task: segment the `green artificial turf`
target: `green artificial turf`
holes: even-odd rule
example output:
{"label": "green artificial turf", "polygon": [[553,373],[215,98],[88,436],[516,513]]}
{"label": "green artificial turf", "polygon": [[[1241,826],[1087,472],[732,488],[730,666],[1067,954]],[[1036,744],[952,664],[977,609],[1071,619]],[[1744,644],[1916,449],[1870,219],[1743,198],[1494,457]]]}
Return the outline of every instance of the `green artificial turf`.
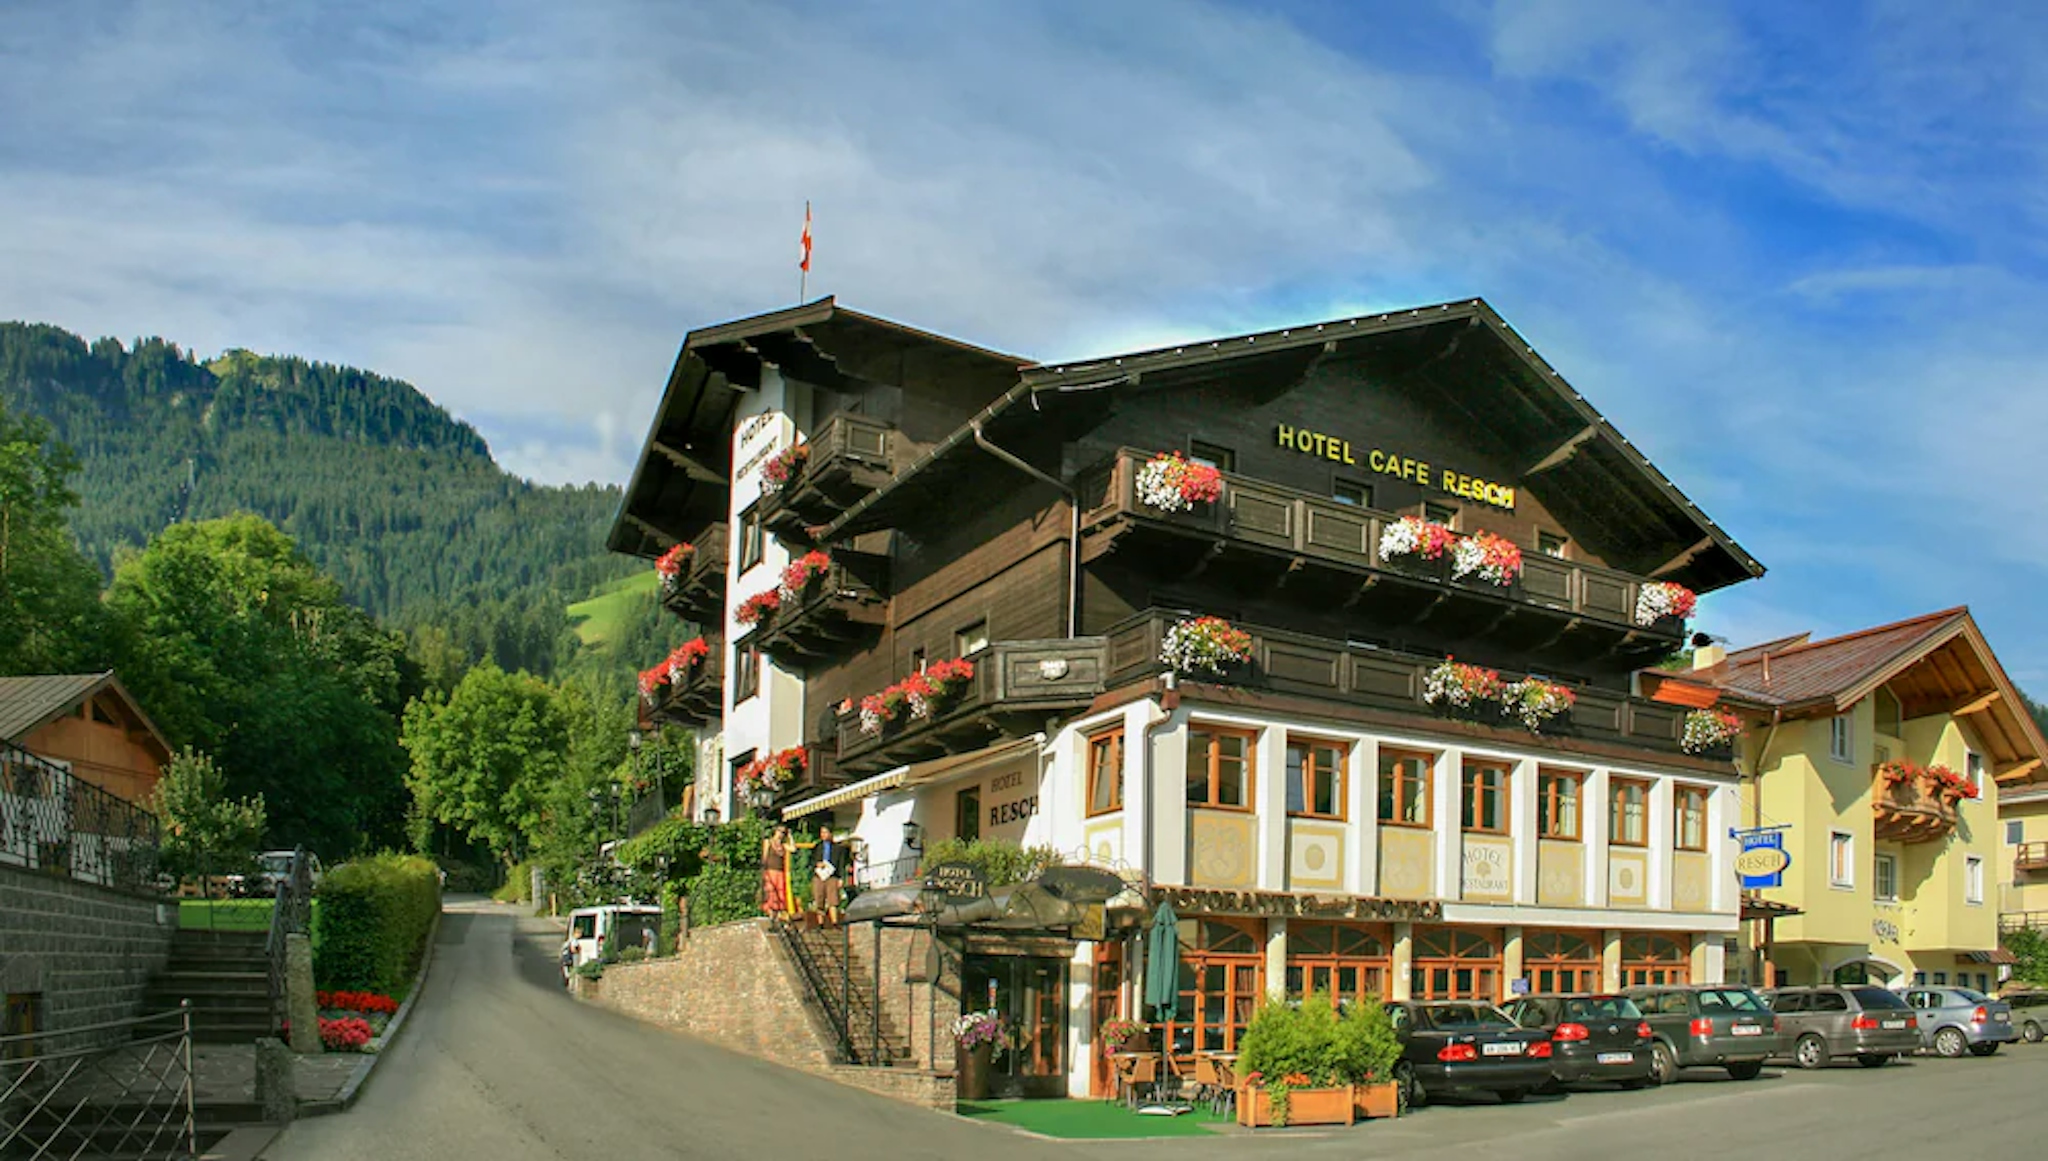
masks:
{"label": "green artificial turf", "polygon": [[1011,1126],[1050,1137],[1069,1139],[1116,1139],[1211,1136],[1209,1126],[1227,1125],[1231,1121],[1201,1108],[1175,1117],[1138,1115],[1120,1103],[1089,1099],[960,1102],[956,1108],[961,1116]]}

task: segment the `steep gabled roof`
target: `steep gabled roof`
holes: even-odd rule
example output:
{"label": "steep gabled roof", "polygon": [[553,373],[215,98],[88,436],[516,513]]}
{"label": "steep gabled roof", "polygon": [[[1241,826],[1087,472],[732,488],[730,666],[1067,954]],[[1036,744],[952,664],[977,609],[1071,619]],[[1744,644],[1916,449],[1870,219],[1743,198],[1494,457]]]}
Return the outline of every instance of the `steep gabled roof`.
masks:
{"label": "steep gabled roof", "polygon": [[66,715],[103,690],[114,693],[150,739],[160,761],[167,761],[172,753],[169,744],[111,670],[93,674],[46,675],[0,677],[0,739],[19,744],[38,729]]}
{"label": "steep gabled roof", "polygon": [[1771,709],[1786,717],[1829,716],[1843,712],[1882,687],[1890,687],[1908,719],[1944,711],[1965,720],[1991,755],[2000,783],[2017,784],[2048,780],[2048,743],[1968,610],[1961,606],[1813,642],[1803,634],[1739,651],[1717,665],[1687,675],[1717,685],[1734,700]]}

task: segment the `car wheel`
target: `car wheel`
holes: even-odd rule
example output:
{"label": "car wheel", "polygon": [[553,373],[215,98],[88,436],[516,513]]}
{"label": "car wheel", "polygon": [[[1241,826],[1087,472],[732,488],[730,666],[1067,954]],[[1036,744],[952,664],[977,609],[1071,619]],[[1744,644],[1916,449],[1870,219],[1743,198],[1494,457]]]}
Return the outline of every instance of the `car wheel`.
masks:
{"label": "car wheel", "polygon": [[1892,1056],[1881,1054],[1863,1054],[1858,1056],[1858,1063],[1865,1068],[1878,1068],[1883,1067],[1891,1061]]}
{"label": "car wheel", "polygon": [[1751,1061],[1730,1064],[1726,1066],[1727,1071],[1731,1078],[1740,1081],[1745,1081],[1754,1079],[1760,1075],[1765,1065],[1760,1061]]}
{"label": "car wheel", "polygon": [[1809,1034],[1799,1038],[1796,1044],[1794,1054],[1796,1062],[1800,1068],[1810,1070],[1826,1068],[1830,1062],[1830,1053],[1824,1041],[1817,1035]]}
{"label": "car wheel", "polygon": [[1674,1083],[1678,1076],[1678,1066],[1673,1052],[1668,1045],[1660,1042],[1653,1045],[1653,1079],[1660,1085]]}
{"label": "car wheel", "polygon": [[2040,1043],[2044,1037],[2044,1033],[2040,1024],[2030,1021],[2024,1025],[2022,1032],[2024,1039],[2030,1043]]}
{"label": "car wheel", "polygon": [[1424,1091],[1415,1076],[1412,1066],[1403,1063],[1396,1066],[1394,1074],[1400,1111],[1403,1115],[1422,1107],[1426,1099]]}
{"label": "car wheel", "polygon": [[1969,1050],[1971,1054],[1980,1057],[1988,1057],[1996,1053],[1999,1047],[1997,1042],[1970,1045]]}
{"label": "car wheel", "polygon": [[1934,1038],[1933,1045],[1939,1055],[1946,1058],[1958,1058],[1964,1054],[1968,1046],[1967,1038],[1960,1029],[1952,1027],[1939,1029]]}

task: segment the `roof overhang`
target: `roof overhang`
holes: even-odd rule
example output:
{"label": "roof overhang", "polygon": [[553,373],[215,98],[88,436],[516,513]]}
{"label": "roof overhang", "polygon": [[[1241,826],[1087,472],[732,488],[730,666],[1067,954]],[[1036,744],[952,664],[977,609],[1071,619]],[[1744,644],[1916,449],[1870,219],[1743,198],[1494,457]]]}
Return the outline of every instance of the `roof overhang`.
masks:
{"label": "roof overhang", "polygon": [[793,804],[781,811],[786,820],[849,804],[888,791],[926,787],[975,775],[1017,759],[1038,754],[1045,738],[1042,732],[1025,737],[999,743],[982,749],[903,766]]}

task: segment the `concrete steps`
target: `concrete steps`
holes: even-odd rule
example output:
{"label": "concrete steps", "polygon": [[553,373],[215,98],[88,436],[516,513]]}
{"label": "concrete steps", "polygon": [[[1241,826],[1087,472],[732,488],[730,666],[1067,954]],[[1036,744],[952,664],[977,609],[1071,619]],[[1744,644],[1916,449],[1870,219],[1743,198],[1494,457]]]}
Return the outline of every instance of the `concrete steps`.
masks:
{"label": "concrete steps", "polygon": [[152,1011],[176,1007],[181,1001],[190,1001],[195,1043],[242,1043],[274,1033],[268,978],[269,961],[265,950],[266,932],[216,932],[181,930],[174,936],[167,969],[152,978],[145,1002]]}

